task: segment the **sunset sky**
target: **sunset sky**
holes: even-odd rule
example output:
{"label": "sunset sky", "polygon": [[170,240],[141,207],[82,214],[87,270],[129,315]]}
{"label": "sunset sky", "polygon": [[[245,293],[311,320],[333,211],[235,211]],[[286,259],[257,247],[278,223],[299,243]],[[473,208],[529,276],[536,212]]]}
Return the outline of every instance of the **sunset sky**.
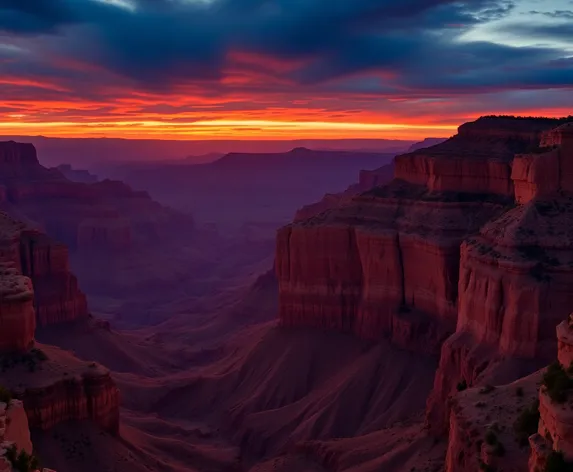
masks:
{"label": "sunset sky", "polygon": [[573,0],[58,0],[0,0],[0,135],[151,137],[178,139],[221,138],[422,138],[428,136],[450,136],[460,123],[484,114],[528,114],[556,116],[573,114]]}

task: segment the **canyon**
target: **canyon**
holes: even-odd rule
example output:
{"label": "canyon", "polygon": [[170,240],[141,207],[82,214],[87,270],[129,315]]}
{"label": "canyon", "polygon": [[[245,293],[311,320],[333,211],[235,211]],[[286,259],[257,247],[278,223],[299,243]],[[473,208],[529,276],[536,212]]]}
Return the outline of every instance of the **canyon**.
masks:
{"label": "canyon", "polygon": [[[9,361],[0,379],[22,403],[38,456],[59,472],[75,470],[285,472],[367,471],[546,471],[553,460],[573,461],[572,408],[567,391],[573,387],[568,369],[573,360],[573,324],[568,317],[573,310],[573,171],[573,127],[570,120],[487,116],[461,126],[456,135],[446,140],[429,140],[378,166],[357,172],[358,182],[300,206],[291,222],[277,229],[274,247],[268,243],[267,227],[252,225],[249,236],[224,238],[217,230],[153,200],[147,192],[117,181],[71,182],[59,171],[41,166],[33,148],[11,142],[0,147],[3,164],[1,230],[2,292],[0,350]],[[239,166],[259,156],[229,154],[218,166]],[[553,377],[566,384],[564,402],[556,401]],[[280,156],[295,158],[307,149]]]}

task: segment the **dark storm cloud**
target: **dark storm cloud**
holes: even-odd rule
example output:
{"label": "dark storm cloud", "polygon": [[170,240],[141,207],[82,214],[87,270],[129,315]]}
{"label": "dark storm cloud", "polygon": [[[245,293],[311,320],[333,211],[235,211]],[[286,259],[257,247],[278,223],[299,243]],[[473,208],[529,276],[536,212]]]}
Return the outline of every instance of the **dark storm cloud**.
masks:
{"label": "dark storm cloud", "polygon": [[552,12],[543,12],[534,10],[529,12],[529,14],[534,15],[541,15],[549,18],[560,19],[573,19],[573,11],[571,10],[556,10]]}
{"label": "dark storm cloud", "polygon": [[47,69],[52,77],[58,73],[52,65],[42,64],[41,57],[59,56],[95,64],[106,71],[137,82],[143,87],[153,89],[169,89],[173,84],[188,81],[203,81],[216,89],[216,80],[223,77],[231,52],[246,52],[280,60],[302,61],[301,65],[279,77],[300,85],[313,86],[367,72],[380,71],[394,76],[384,82],[374,80],[337,85],[339,91],[354,87],[373,93],[391,93],[401,86],[412,87],[416,90],[448,88],[473,90],[500,84],[510,87],[511,83],[528,84],[538,77],[543,82],[562,87],[570,77],[570,69],[546,69],[545,65],[560,58],[561,50],[504,47],[489,43],[456,43],[456,35],[474,25],[505,17],[515,4],[506,0],[339,0],[215,0],[210,3],[191,0],[133,0],[133,10],[94,0],[0,0],[0,30],[28,38],[32,54],[26,61],[11,65],[14,75],[23,69],[38,74]]}

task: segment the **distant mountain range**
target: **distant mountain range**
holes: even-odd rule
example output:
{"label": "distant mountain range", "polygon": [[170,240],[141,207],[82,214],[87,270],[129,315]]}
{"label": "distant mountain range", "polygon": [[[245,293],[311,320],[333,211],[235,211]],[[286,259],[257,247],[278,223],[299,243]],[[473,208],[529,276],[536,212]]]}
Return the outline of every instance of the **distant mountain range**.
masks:
{"label": "distant mountain range", "polygon": [[196,140],[182,141],[170,140],[99,138],[51,138],[40,136],[0,136],[0,140],[13,140],[19,142],[28,142],[35,145],[43,165],[53,167],[63,164],[70,164],[75,168],[88,168],[92,171],[98,164],[141,161],[164,161],[185,160],[200,163],[208,162],[230,152],[253,153],[267,153],[286,152],[297,147],[330,150],[363,150],[369,152],[397,153],[406,151],[414,142],[405,140],[371,139],[339,139],[271,140]]}

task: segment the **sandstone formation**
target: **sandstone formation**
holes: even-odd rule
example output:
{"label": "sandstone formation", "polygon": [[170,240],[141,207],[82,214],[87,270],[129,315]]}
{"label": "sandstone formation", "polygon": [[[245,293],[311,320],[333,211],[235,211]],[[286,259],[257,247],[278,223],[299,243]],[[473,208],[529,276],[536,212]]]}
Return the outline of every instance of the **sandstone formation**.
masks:
{"label": "sandstone formation", "polygon": [[[4,403],[0,403],[0,472],[12,472],[14,470],[8,455],[9,449],[13,448],[18,452],[23,451],[29,455],[32,455],[32,443],[30,437],[30,433],[27,416],[21,401],[15,400],[11,400],[8,404]],[[55,472],[50,469],[43,468],[41,472]],[[39,470],[34,472],[40,472]]]}
{"label": "sandstone formation", "polygon": [[[387,338],[406,348],[440,353],[440,363],[427,407],[427,425],[433,433],[444,434],[459,417],[451,418],[448,399],[459,387],[512,381],[535,370],[555,357],[554,326],[564,318],[573,301],[573,197],[568,194],[567,162],[573,161],[569,138],[571,127],[559,120],[488,117],[461,126],[457,135],[440,144],[395,158],[395,181],[383,187],[377,187],[308,219],[299,219],[278,232],[276,267],[279,284],[279,315],[282,326],[309,326],[350,332],[367,339]],[[528,153],[531,168],[548,170],[547,160],[554,159],[558,177],[551,180],[541,171],[523,171],[524,164],[518,163],[512,170],[513,162]],[[526,199],[523,181],[537,190]]]}
{"label": "sandstone formation", "polygon": [[457,135],[440,144],[396,157],[395,162],[395,177],[414,183],[425,185],[432,191],[457,191],[496,194],[513,197],[513,184],[511,178],[511,163],[515,154],[525,152],[538,146],[542,132],[554,127],[558,120],[548,120],[500,118],[486,118],[471,123],[467,123],[459,127]]}
{"label": "sandstone formation", "polygon": [[64,378],[46,387],[29,389],[25,391],[23,398],[31,427],[47,430],[64,421],[89,419],[106,431],[116,434],[119,430],[119,391],[111,378],[110,373],[95,365],[78,377]]}
{"label": "sandstone formation", "polygon": [[0,443],[9,442],[15,444],[18,451],[25,450],[28,454],[32,454],[32,443],[30,437],[30,433],[28,419],[22,402],[18,400],[11,400],[8,404],[0,402]]}
{"label": "sandstone formation", "polygon": [[[571,229],[573,221],[573,198],[559,186],[551,191],[510,209],[481,228],[478,234],[467,238],[461,246],[457,332],[443,344],[434,390],[428,402],[428,425],[436,431],[447,429],[448,413],[444,406],[447,398],[457,383],[463,381],[470,385],[483,378],[487,367],[494,364],[497,357],[529,359],[548,362],[555,356],[554,327],[566,317],[573,300],[573,233]],[[557,133],[568,133],[569,128],[566,124],[540,136],[541,142]],[[552,151],[557,156],[573,158],[566,148],[559,147]],[[519,190],[516,186],[516,201]]]}
{"label": "sandstone formation", "polygon": [[[539,390],[539,421],[537,433],[529,438],[530,449],[529,470],[532,472],[544,470],[551,454],[557,453],[562,454],[563,460],[569,463],[569,468],[573,463],[573,399],[569,398],[570,393],[559,400],[549,393],[546,380]],[[573,318],[571,314],[567,320],[559,324],[556,329],[558,344],[558,364],[568,373],[563,375],[571,376],[571,370],[565,370],[571,366],[573,337]],[[568,385],[559,384],[557,388],[571,390],[572,379]],[[551,366],[548,371],[555,367]]]}
{"label": "sandstone formation", "polygon": [[[40,325],[88,318],[86,298],[78,287],[76,278],[69,272],[68,255],[65,246],[55,243],[44,234],[0,211],[0,386],[22,401],[14,402],[7,409],[5,403],[0,403],[0,444],[6,452],[4,441],[16,444],[19,450],[31,451],[28,427],[44,430],[69,420],[91,420],[105,430],[115,434],[119,428],[119,392],[108,371],[95,363],[87,364],[77,359],[70,354],[48,346],[39,347],[34,340],[36,316]],[[7,470],[6,461],[0,458],[0,470]]]}
{"label": "sandstone formation", "polygon": [[[77,279],[70,271],[67,247],[55,242],[39,231],[31,228],[0,211],[0,263],[5,266],[4,293],[2,300],[3,312],[8,313],[15,310],[15,300],[18,299],[20,309],[31,317],[35,310],[37,322],[40,326],[70,321],[87,317],[88,313],[86,297],[79,288]],[[34,333],[34,326],[29,326],[28,333]],[[26,339],[33,339],[33,334],[29,334]],[[35,289],[31,289],[30,279]]]}
{"label": "sandstone formation", "polygon": [[494,470],[500,472],[520,472],[527,470],[529,458],[528,437],[527,427],[530,420],[523,420],[531,413],[531,417],[535,418],[537,394],[541,379],[540,371],[510,384],[496,387],[488,385],[466,390],[456,394],[451,401],[451,411],[449,419],[449,435],[445,472],[459,472],[485,470]]}
{"label": "sandstone formation", "polygon": [[512,178],[514,182],[516,199],[520,203],[525,203],[535,198],[549,197],[561,191],[566,192],[573,192],[573,163],[570,158],[573,153],[573,123],[565,123],[559,127],[543,134],[539,147],[534,153],[517,155],[513,163]]}
{"label": "sandstone formation", "polygon": [[28,349],[33,343],[36,322],[33,302],[34,298],[32,284],[29,278],[23,276],[13,267],[0,266],[0,351],[20,351]]}

